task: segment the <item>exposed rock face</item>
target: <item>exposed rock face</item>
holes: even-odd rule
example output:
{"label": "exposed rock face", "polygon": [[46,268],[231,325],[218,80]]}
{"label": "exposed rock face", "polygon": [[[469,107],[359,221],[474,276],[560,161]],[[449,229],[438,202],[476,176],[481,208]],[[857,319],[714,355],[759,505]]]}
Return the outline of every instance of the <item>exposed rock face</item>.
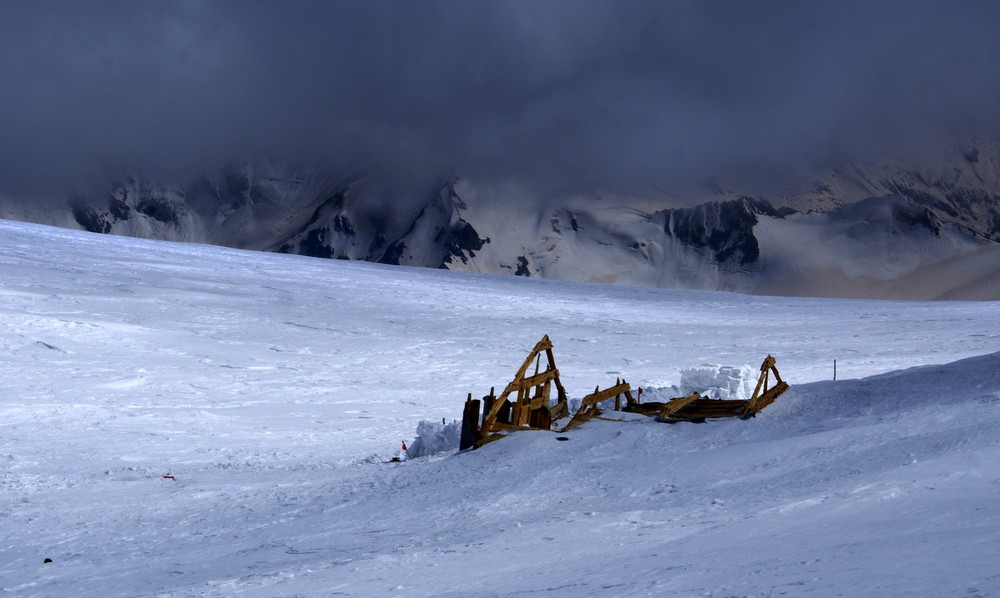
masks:
{"label": "exposed rock face", "polygon": [[707,258],[715,263],[737,267],[747,266],[757,261],[760,253],[758,242],[752,230],[758,223],[758,215],[765,215],[779,219],[792,211],[788,210],[779,212],[767,200],[744,197],[736,200],[703,204],[694,208],[667,210],[658,214],[664,221],[664,232],[682,243],[702,251]]}
{"label": "exposed rock face", "polygon": [[489,238],[481,238],[478,232],[461,214],[467,207],[455,190],[455,180],[449,180],[431,196],[403,235],[387,247],[380,261],[391,264],[447,268],[453,265],[466,264],[489,242]]}
{"label": "exposed rock face", "polygon": [[848,278],[909,276],[925,263],[952,260],[990,245],[985,239],[1000,240],[1000,159],[994,145],[979,142],[933,173],[886,167],[869,170],[855,168],[827,174],[805,187],[771,198],[721,194],[729,199],[688,207],[646,211],[624,202],[592,198],[542,201],[508,190],[490,195],[471,182],[451,177],[405,203],[407,211],[395,209],[400,205],[376,196],[359,177],[332,177],[317,169],[297,169],[261,163],[237,165],[184,186],[163,186],[135,177],[115,185],[105,197],[79,197],[45,211],[27,211],[0,198],[0,217],[76,227],[98,233],[213,244],[318,257],[513,275],[662,287],[740,291],[801,288],[788,281],[802,271],[833,268]]}

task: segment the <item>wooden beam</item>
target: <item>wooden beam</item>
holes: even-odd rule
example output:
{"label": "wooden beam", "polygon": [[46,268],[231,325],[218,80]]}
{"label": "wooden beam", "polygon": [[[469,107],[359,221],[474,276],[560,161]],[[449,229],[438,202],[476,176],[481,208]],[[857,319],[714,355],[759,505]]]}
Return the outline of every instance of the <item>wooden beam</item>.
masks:
{"label": "wooden beam", "polygon": [[602,391],[595,389],[595,392],[584,397],[581,401],[581,408],[599,403],[630,391],[630,385],[626,382],[622,382]]}
{"label": "wooden beam", "polygon": [[560,401],[549,408],[551,420],[554,421],[569,416],[569,410],[568,403],[564,401]]}
{"label": "wooden beam", "polygon": [[674,398],[665,404],[658,417],[665,418],[669,417],[673,414],[696,400],[700,398],[700,393],[695,392],[690,395],[683,397]]}
{"label": "wooden beam", "polygon": [[596,387],[594,392],[584,397],[578,410],[563,429],[564,431],[568,429],[580,420],[589,407],[595,408],[598,403],[629,391],[631,386],[626,382],[621,382],[603,391]]}
{"label": "wooden beam", "polygon": [[516,389],[526,389],[544,384],[554,380],[558,375],[558,369],[553,369],[528,377],[523,378],[518,382],[516,384]]}
{"label": "wooden beam", "polygon": [[769,369],[774,367],[776,362],[775,358],[769,354],[766,357],[761,366],[761,373]]}
{"label": "wooden beam", "polygon": [[[546,334],[533,348],[515,375],[514,379],[516,380],[524,377],[525,373],[540,352],[544,350],[549,351],[553,345]],[[550,363],[552,361],[550,357]]]}
{"label": "wooden beam", "polygon": [[774,387],[748,402],[746,407],[741,415],[741,419],[746,419],[755,415],[775,401],[778,396],[787,390],[789,386],[786,382],[782,381]]}

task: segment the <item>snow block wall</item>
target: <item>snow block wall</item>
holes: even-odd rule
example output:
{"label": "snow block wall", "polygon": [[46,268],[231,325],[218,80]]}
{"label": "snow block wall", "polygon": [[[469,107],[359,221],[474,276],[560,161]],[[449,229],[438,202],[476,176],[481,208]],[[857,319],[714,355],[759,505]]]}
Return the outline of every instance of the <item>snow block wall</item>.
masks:
{"label": "snow block wall", "polygon": [[694,392],[706,397],[716,399],[747,400],[751,397],[760,373],[747,365],[739,366],[731,366],[707,364],[699,367],[685,369],[681,371],[681,379],[679,387],[681,396],[687,396]]}
{"label": "snow block wall", "polygon": [[414,458],[428,456],[445,452],[454,452],[459,450],[461,430],[461,423],[456,421],[449,423],[426,421],[420,421],[417,426],[415,439],[407,449],[407,458]]}

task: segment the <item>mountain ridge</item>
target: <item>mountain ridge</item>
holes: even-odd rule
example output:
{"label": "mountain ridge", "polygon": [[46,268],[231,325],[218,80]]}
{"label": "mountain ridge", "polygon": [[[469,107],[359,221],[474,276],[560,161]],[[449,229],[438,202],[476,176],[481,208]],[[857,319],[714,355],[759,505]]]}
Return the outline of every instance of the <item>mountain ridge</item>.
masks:
{"label": "mountain ridge", "polygon": [[[388,264],[643,286],[733,291],[749,293],[839,294],[824,284],[809,288],[823,270],[846,280],[845,287],[862,297],[929,299],[960,294],[957,288],[944,288],[925,271],[934,293],[914,292],[923,269],[946,261],[956,265],[964,254],[992,274],[1000,232],[1000,156],[996,144],[977,141],[940,165],[919,172],[889,165],[865,170],[855,164],[819,176],[809,184],[764,197],[719,190],[715,199],[686,207],[669,204],[655,210],[637,208],[626,198],[567,196],[540,202],[528,190],[492,187],[451,175],[423,193],[414,193],[402,203],[390,204],[361,176],[331,176],[321,169],[246,162],[179,187],[159,184],[134,176],[114,185],[106,197],[74,197],[41,211],[20,209],[18,203],[0,198],[0,217],[112,234]],[[883,282],[899,276],[909,279],[906,293]],[[990,289],[965,275],[959,287]],[[1000,299],[1000,294],[980,291],[969,298]],[[875,282],[858,286],[859,276]],[[833,250],[840,260],[820,255]]]}

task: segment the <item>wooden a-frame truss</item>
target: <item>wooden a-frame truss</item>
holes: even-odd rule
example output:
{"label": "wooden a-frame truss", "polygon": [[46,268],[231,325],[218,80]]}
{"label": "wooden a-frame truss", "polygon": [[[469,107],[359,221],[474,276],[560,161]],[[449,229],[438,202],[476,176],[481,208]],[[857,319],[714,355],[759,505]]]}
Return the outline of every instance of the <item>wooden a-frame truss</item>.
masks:
{"label": "wooden a-frame truss", "polygon": [[[570,416],[567,394],[559,378],[559,371],[555,364],[552,343],[547,335],[536,344],[500,395],[496,396],[493,389],[484,397],[482,424],[479,425],[480,401],[472,399],[471,392],[466,402],[460,445],[462,449],[480,445],[498,437],[498,432],[523,428],[552,429],[553,422]],[[752,396],[749,400],[720,400],[701,397],[698,393],[673,399],[666,403],[640,403],[633,397],[629,383],[619,378],[613,386],[606,389],[595,388],[594,392],[584,397],[579,408],[562,430],[567,430],[600,413],[597,405],[615,398],[614,409],[644,413],[665,422],[702,421],[711,418],[738,417],[748,419],[769,405],[790,386],[780,378],[773,356],[768,355],[760,367],[761,373]],[[552,387],[556,388],[556,399],[552,400]],[[770,387],[772,373],[777,384]],[[628,403],[624,407],[621,403],[623,395]],[[545,358],[545,368],[541,367],[543,354]],[[533,362],[534,374],[529,374]]]}
{"label": "wooden a-frame truss", "polygon": [[[505,388],[499,397],[493,397],[493,391],[485,398],[486,404],[480,435],[485,438],[496,432],[505,424],[516,427],[550,428],[552,421],[569,415],[567,394],[559,378],[559,371],[556,366],[549,337],[545,335],[534,347],[516,373],[513,379]],[[557,392],[557,401],[550,406],[553,384]],[[543,353],[546,359],[545,369],[540,371],[540,365]],[[526,375],[533,361],[535,364],[534,375]],[[509,414],[509,420],[500,416]],[[511,395],[515,395],[513,401],[510,400]]]}

